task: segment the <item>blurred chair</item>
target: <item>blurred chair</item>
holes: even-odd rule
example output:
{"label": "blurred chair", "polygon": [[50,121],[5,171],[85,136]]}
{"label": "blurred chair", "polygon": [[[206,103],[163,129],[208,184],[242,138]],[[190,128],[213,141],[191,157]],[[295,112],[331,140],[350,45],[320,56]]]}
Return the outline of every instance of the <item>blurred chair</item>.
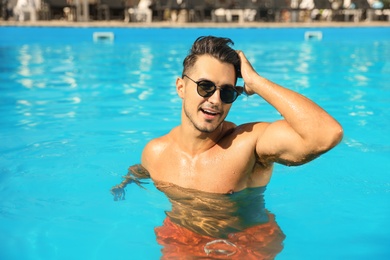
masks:
{"label": "blurred chair", "polygon": [[154,8],[157,13],[157,16],[160,21],[167,20],[171,19],[170,18],[170,16],[171,4],[172,0],[155,0],[155,8]]}
{"label": "blurred chair", "polygon": [[255,21],[256,17],[257,16],[260,2],[259,0],[242,0],[244,1],[240,1],[239,7],[244,10],[244,21],[248,21],[251,22]]}
{"label": "blurred chair", "polygon": [[0,0],[1,2],[1,16],[3,20],[9,20],[12,16],[13,18],[13,8],[16,6],[17,0]]}
{"label": "blurred chair", "polygon": [[314,8],[311,12],[311,16],[313,20],[321,20],[332,21],[333,19],[334,13],[335,15],[336,10],[333,9],[332,6],[331,2],[328,0],[314,0]]}
{"label": "blurred chair", "polygon": [[[76,10],[76,6],[72,4],[68,3],[71,1],[65,0],[45,0],[43,1],[47,4],[48,10],[48,18],[51,19],[65,19],[70,21],[74,21],[77,20]],[[65,11],[69,11],[68,13]]]}
{"label": "blurred chair", "polygon": [[14,8],[13,7],[14,16],[17,21],[24,21],[27,13],[30,21],[36,21],[37,19],[38,12],[40,8],[40,1],[36,0],[18,0]]}
{"label": "blurred chair", "polygon": [[103,16],[104,16],[104,20],[111,20],[113,16],[114,17],[117,18],[122,19],[125,21],[129,21],[129,14],[126,1],[122,0],[98,0],[97,5],[97,16],[98,20],[103,20]]}
{"label": "blurred chair", "polygon": [[384,17],[387,16],[387,21],[390,22],[390,9],[384,9],[382,12],[382,13]]}
{"label": "blurred chair", "polygon": [[126,19],[126,22],[132,21],[133,22],[143,22],[151,23],[152,21],[152,9],[150,8],[152,4],[152,0],[140,0],[137,6],[131,6],[128,10],[129,16],[127,17],[131,20],[127,21]]}
{"label": "blurred chair", "polygon": [[[380,20],[386,16],[388,16],[388,19],[386,20],[390,21],[390,9],[385,9],[385,7],[384,3],[380,0],[367,0],[365,4],[364,2],[364,6],[366,9],[367,21]],[[388,2],[387,5],[389,4]]]}
{"label": "blurred chair", "polygon": [[170,10],[169,8],[170,14],[170,20],[174,22],[187,22],[188,20],[188,15],[187,0],[171,0],[170,5]]}
{"label": "blurred chair", "polygon": [[[295,16],[292,16],[292,21],[299,21],[297,20],[304,22],[311,22],[313,19],[312,14],[315,7],[314,0],[303,0],[299,3],[298,1],[292,1],[291,5],[292,9],[292,13],[293,12]],[[326,0],[324,1],[329,1],[327,0]]]}
{"label": "blurred chair", "polygon": [[214,22],[226,22],[226,9],[232,8],[231,7],[231,3],[230,5],[231,0],[215,0],[213,1],[212,20]]}
{"label": "blurred chair", "polygon": [[233,17],[236,16],[238,17],[238,22],[242,24],[245,20],[245,13],[243,8],[242,10],[242,6],[246,1],[237,2],[233,0],[215,0],[214,5],[214,9],[212,14],[213,18],[212,21],[222,22],[224,21],[231,22],[233,21]]}
{"label": "blurred chair", "polygon": [[155,6],[154,10],[157,12],[158,18],[160,21],[167,20],[173,21],[186,22],[188,19],[188,0],[156,0],[155,2]]}
{"label": "blurred chair", "polygon": [[344,15],[344,21],[349,21],[351,16],[352,16],[352,20],[355,22],[359,22],[361,19],[362,18],[363,10],[362,8],[358,8],[358,6],[350,0],[343,0],[341,7],[339,10],[339,11],[343,17]]}
{"label": "blurred chair", "polygon": [[191,22],[201,22],[205,20],[206,15],[205,13],[208,8],[208,6],[205,0],[187,0],[186,2],[186,6],[188,9],[188,20]]}

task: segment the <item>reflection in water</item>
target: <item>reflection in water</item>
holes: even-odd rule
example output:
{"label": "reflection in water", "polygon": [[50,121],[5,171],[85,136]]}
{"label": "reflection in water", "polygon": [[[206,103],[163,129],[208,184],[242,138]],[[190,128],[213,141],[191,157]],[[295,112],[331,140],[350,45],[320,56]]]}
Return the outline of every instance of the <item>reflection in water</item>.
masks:
{"label": "reflection in water", "polygon": [[[250,188],[231,194],[216,194],[183,188],[173,184],[160,182],[155,182],[156,187],[168,197],[172,205],[171,211],[166,212],[167,216],[162,226],[155,228],[158,243],[163,246],[163,258],[204,257],[248,259],[273,259],[282,249],[285,236],[275,221],[275,216],[265,209],[264,195],[265,187]],[[115,200],[124,199],[124,187],[130,183],[135,183],[143,188],[141,179],[150,178],[148,173],[140,164],[129,167],[129,172],[121,184],[114,186],[111,190]]]}

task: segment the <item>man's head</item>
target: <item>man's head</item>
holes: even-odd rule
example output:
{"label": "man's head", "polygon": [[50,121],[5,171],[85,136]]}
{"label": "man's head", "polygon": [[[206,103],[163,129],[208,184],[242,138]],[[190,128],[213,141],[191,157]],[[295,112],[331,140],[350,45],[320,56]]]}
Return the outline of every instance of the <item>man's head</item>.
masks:
{"label": "man's head", "polygon": [[212,133],[221,126],[229,111],[233,102],[241,92],[236,86],[237,78],[240,65],[240,59],[236,51],[232,49],[229,45],[234,43],[230,39],[209,36],[198,38],[194,43],[189,54],[185,59],[183,63],[184,67],[182,77],[177,79],[176,83],[177,91],[183,102],[183,106],[182,123],[192,125],[198,130],[204,133]]}
{"label": "man's head", "polygon": [[192,47],[189,53],[186,57],[183,62],[183,71],[182,75],[186,75],[191,68],[193,67],[200,55],[209,55],[213,57],[222,62],[231,64],[234,66],[236,74],[235,77],[241,77],[240,72],[240,59],[238,55],[235,50],[229,46],[234,44],[232,40],[228,38],[224,38],[211,36],[202,36],[197,38]]}

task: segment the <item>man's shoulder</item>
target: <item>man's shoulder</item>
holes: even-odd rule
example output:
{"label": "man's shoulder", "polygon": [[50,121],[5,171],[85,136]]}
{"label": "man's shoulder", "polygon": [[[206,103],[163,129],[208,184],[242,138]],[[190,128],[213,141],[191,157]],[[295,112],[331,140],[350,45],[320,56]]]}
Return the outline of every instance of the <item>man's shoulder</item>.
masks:
{"label": "man's shoulder", "polygon": [[168,146],[169,148],[168,136],[169,134],[150,140],[145,146],[142,153],[142,163],[147,169],[149,164],[150,165],[154,165],[155,164],[155,160],[159,158],[161,154],[165,151]]}
{"label": "man's shoulder", "polygon": [[166,134],[166,135],[161,136],[153,139],[149,141],[145,147],[147,149],[154,149],[152,150],[158,149],[164,146],[168,143],[169,135],[170,134]]}
{"label": "man's shoulder", "polygon": [[151,152],[155,154],[160,152],[163,150],[172,143],[172,137],[174,130],[175,132],[175,128],[168,133],[159,137],[157,137],[149,141],[146,145],[144,149],[144,151],[149,152]]}

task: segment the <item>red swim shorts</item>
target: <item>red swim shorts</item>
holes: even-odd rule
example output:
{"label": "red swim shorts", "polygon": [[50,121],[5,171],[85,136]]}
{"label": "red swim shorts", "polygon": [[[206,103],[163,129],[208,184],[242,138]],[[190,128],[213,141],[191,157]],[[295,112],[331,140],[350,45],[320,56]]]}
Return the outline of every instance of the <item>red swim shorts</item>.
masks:
{"label": "red swim shorts", "polygon": [[161,259],[190,259],[197,258],[206,259],[210,258],[217,259],[257,259],[274,259],[277,254],[283,249],[283,241],[285,236],[275,221],[274,215],[269,213],[269,222],[251,227],[241,232],[229,234],[227,239],[220,239],[198,234],[172,222],[168,216],[164,221],[163,226],[155,228],[158,243],[163,246]]}

